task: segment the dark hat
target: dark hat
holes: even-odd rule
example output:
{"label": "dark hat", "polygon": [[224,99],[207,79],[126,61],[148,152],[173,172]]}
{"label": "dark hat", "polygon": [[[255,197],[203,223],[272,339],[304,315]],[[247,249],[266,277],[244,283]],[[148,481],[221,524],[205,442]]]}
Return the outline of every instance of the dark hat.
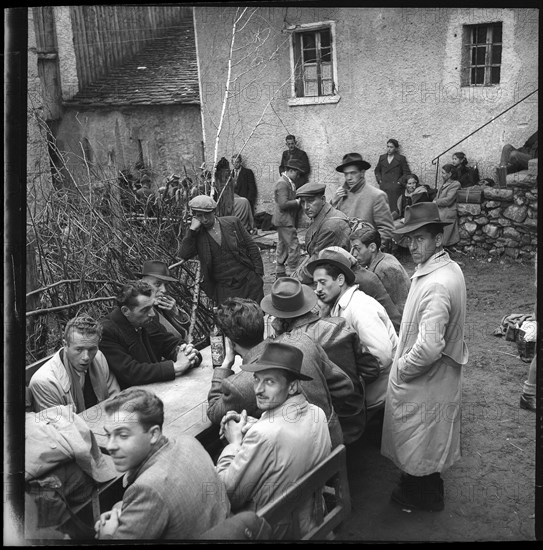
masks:
{"label": "dark hat", "polygon": [[283,318],[287,319],[299,316],[311,311],[317,302],[317,297],[314,291],[310,287],[291,277],[280,277],[274,283],[271,288],[271,293],[262,299],[260,305],[262,310],[266,313],[279,318]]}
{"label": "dark hat", "polygon": [[189,207],[193,210],[208,212],[213,212],[217,207],[217,202],[210,197],[206,195],[198,195],[189,201]]}
{"label": "dark hat", "polygon": [[178,280],[169,275],[169,269],[166,263],[161,261],[144,261],[142,272],[138,275],[141,277],[146,276],[152,276],[158,279],[166,281],[170,281],[174,282]]}
{"label": "dark hat", "polygon": [[329,247],[322,250],[319,254],[317,259],[312,261],[307,264],[307,270],[312,274],[317,267],[324,264],[329,264],[334,265],[340,269],[345,276],[346,280],[349,285],[353,284],[355,279],[355,275],[351,269],[351,263],[349,259],[341,253],[334,250],[333,247]]}
{"label": "dark hat", "polygon": [[257,372],[274,368],[288,371],[293,374],[300,380],[312,380],[313,378],[301,373],[301,369],[303,360],[303,352],[299,349],[293,346],[279,342],[269,342],[263,352],[259,360],[254,363],[242,364],[240,369],[250,372]]}
{"label": "dark hat", "polygon": [[306,173],[305,172],[304,168],[299,160],[294,158],[289,158],[285,166],[288,168],[294,169],[298,171],[302,174]]}
{"label": "dark hat", "polygon": [[322,184],[312,183],[306,183],[299,188],[296,192],[297,197],[306,196],[325,195],[326,185]]}
{"label": "dark hat", "polygon": [[438,206],[432,202],[422,202],[406,207],[405,212],[404,224],[400,227],[394,230],[393,233],[398,234],[403,234],[411,232],[424,226],[430,224],[450,225],[455,222],[449,221],[444,221],[440,218]]}
{"label": "dark hat", "polygon": [[361,169],[366,170],[372,166],[366,161],[364,161],[361,155],[357,153],[349,153],[344,156],[342,160],[342,164],[336,167],[336,171],[343,172],[345,167],[352,165],[358,165]]}

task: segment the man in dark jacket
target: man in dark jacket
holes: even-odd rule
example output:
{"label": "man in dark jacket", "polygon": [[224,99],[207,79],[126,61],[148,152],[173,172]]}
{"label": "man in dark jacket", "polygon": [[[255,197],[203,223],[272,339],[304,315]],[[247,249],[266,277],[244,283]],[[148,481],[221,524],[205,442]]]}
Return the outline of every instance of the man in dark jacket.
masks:
{"label": "man in dark jacket", "polygon": [[234,193],[241,197],[246,198],[250,203],[253,217],[255,213],[255,207],[257,195],[257,188],[253,171],[243,166],[242,162],[243,162],[241,154],[236,154],[232,158],[233,169],[231,175],[234,187]]}
{"label": "man in dark jacket", "polygon": [[167,332],[165,328],[158,323],[153,323],[155,298],[152,287],[143,280],[125,284],[117,298],[117,307],[100,321],[103,329],[100,349],[105,356],[122,389],[132,386],[170,380],[185,373],[188,369],[200,365],[202,355],[190,344],[185,344],[183,340]]}
{"label": "man in dark jacket", "polygon": [[304,151],[298,148],[296,139],[294,135],[286,135],[286,142],[287,150],[283,151],[279,168],[279,173],[281,176],[286,169],[289,160],[295,160],[299,163],[301,170],[295,180],[295,186],[298,188],[307,183],[310,171],[310,165],[307,153]]}
{"label": "man in dark jacket", "polygon": [[208,297],[212,298],[218,306],[228,297],[239,297],[260,300],[263,296],[263,279],[264,269],[259,248],[236,216],[215,217],[217,203],[208,195],[200,195],[193,198],[189,203],[193,216],[192,222],[181,244],[180,257],[186,260],[197,255],[200,261],[203,277],[202,286]]}

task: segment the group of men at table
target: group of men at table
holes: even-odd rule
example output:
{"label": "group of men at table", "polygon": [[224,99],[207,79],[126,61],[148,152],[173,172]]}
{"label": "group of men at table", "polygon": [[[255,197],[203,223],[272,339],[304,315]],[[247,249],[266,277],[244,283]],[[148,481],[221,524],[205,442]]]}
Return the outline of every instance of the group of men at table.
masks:
{"label": "group of men at table", "polygon": [[[462,335],[465,312],[465,287],[461,271],[441,247],[444,223],[430,203],[411,207],[402,232],[408,237],[413,258],[422,270],[413,299],[398,336],[410,280],[394,281],[392,288],[406,287],[393,315],[377,300],[364,291],[368,270],[357,268],[357,258],[370,263],[380,252],[379,234],[372,225],[363,223],[349,234],[352,255],[342,246],[325,247],[303,265],[313,288],[293,276],[278,277],[266,297],[257,284],[247,298],[222,284],[216,322],[225,334],[226,354],[222,365],[214,370],[208,397],[208,416],[228,442],[215,464],[197,440],[186,435],[169,440],[162,432],[163,412],[161,399],[136,386],[173,379],[202,364],[201,353],[185,340],[175,301],[167,295],[165,284],[173,279],[163,261],[145,262],[140,279],[124,285],[112,312],[98,322],[85,315],[71,320],[66,327],[63,348],[34,374],[29,384],[35,410],[72,403],[78,413],[105,399],[107,449],[118,471],[126,474],[123,500],[96,523],[97,538],[192,539],[221,534],[220,525],[241,510],[257,510],[277,497],[341,443],[351,444],[363,434],[368,411],[385,408],[382,452],[402,468],[402,477],[392,499],[425,509],[443,510],[443,482],[439,473],[459,457],[459,422],[419,427],[414,410],[406,418],[405,399],[415,404],[422,379],[436,380],[434,370],[447,377],[446,391],[440,387],[439,399],[459,403],[459,367],[468,360]],[[211,199],[197,197],[191,240],[197,237],[198,226],[208,223],[204,208]],[[315,526],[315,501],[301,503],[301,533]],[[429,458],[422,455],[439,428],[438,452]],[[273,538],[289,538],[290,523],[274,526]],[[272,317],[273,337],[264,338],[265,315]],[[232,370],[236,356],[243,358],[239,373]],[[433,326],[437,341],[427,338],[428,323]],[[169,332],[160,321],[168,316]],[[248,278],[238,281],[246,290]],[[425,385],[425,399],[432,397]],[[408,381],[414,390],[403,388]],[[192,247],[201,253],[197,241]]]}

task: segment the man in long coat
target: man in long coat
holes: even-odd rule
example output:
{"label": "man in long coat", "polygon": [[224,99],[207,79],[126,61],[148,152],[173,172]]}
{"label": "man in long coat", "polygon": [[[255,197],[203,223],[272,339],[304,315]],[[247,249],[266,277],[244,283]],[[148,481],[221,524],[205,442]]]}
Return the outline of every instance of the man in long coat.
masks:
{"label": "man in long coat", "polygon": [[436,511],[444,510],[443,481],[440,474],[460,458],[460,431],[462,380],[462,367],[468,361],[468,351],[463,337],[466,313],[466,289],[463,272],[442,248],[443,226],[449,223],[440,219],[437,206],[433,203],[419,203],[406,208],[405,225],[396,231],[407,238],[411,254],[417,266],[404,310],[397,349],[390,374],[385,407],[381,453],[395,463],[402,471],[400,482],[392,494],[392,500],[405,507]]}

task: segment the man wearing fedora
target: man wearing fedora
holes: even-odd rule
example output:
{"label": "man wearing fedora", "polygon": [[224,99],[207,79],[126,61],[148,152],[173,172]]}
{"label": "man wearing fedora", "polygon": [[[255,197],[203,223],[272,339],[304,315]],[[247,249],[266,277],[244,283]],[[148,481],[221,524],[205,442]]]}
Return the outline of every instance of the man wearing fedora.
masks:
{"label": "man wearing fedora", "polygon": [[360,290],[355,281],[355,275],[351,269],[349,260],[342,254],[326,248],[319,255],[318,259],[308,263],[308,269],[313,275],[317,297],[324,303],[332,317],[344,317],[357,333],[361,342],[367,349],[379,362],[379,373],[376,379],[368,383],[366,387],[366,402],[368,410],[373,411],[382,408],[385,400],[388,376],[396,348],[398,339],[396,332],[383,306],[377,301]]}
{"label": "man wearing fedora", "polygon": [[279,168],[279,174],[282,175],[286,168],[289,161],[294,159],[294,160],[298,161],[302,171],[296,176],[295,181],[296,187],[298,188],[307,183],[309,174],[311,169],[307,153],[298,147],[297,141],[294,135],[290,134],[286,136],[285,141],[287,149],[283,151]]}
{"label": "man wearing fedora", "polygon": [[[331,443],[325,412],[317,406],[308,402],[300,385],[300,381],[310,381],[311,377],[302,372],[303,352],[297,347],[280,342],[268,342],[257,362],[241,364],[241,369],[252,375],[257,405],[261,412],[261,418],[254,422],[249,422],[246,410],[227,413],[221,421],[221,431],[228,442],[218,459],[216,468],[220,478],[225,484],[233,512],[245,509],[259,510],[267,504],[280,496],[310,470],[331,453]],[[317,525],[316,508],[320,495],[314,495],[301,504],[300,521],[300,536],[304,535]],[[292,538],[291,523],[285,522],[274,527],[271,539]]]}
{"label": "man wearing fedora", "polygon": [[342,164],[336,167],[336,171],[343,172],[345,180],[342,186],[338,188],[332,200],[331,204],[350,218],[354,218],[371,223],[380,233],[383,246],[387,250],[391,245],[394,226],[391,212],[386,193],[380,189],[368,184],[365,180],[365,171],[372,166],[357,153],[348,153],[343,157]]}
{"label": "man wearing fedora", "polygon": [[156,320],[162,325],[171,333],[180,338],[186,341],[187,337],[187,331],[190,324],[190,320],[188,316],[177,304],[174,298],[167,294],[166,283],[178,281],[170,275],[169,269],[166,263],[158,260],[152,260],[143,262],[142,272],[139,275],[141,279],[146,282],[153,288],[155,299],[155,306]]}
{"label": "man wearing fedora", "polygon": [[[217,323],[225,336],[225,358],[221,366],[215,368],[209,393],[207,415],[213,424],[219,424],[226,413],[232,410],[240,413],[244,408],[252,418],[260,416],[253,388],[251,375],[244,371],[234,373],[233,367],[237,354],[241,357],[244,364],[258,362],[269,339],[264,341],[264,314],[259,304],[251,300],[236,298],[231,298],[222,303],[217,312]],[[302,381],[301,386],[308,401],[322,409],[326,416],[333,448],[344,441],[336,409],[342,407],[345,400],[350,399],[354,391],[353,382],[344,371],[330,360],[323,348],[306,334],[298,333],[294,335],[285,332],[274,340],[294,346],[303,352],[302,372],[312,379]]]}
{"label": "man wearing fedora", "polygon": [[215,217],[217,202],[207,195],[199,195],[188,201],[193,217],[180,248],[180,258],[189,259],[197,255],[200,261],[203,278],[202,286],[207,295],[218,305],[226,299],[233,296],[253,299],[259,301],[263,296],[263,278],[264,270],[260,250],[257,245],[236,216]]}
{"label": "man wearing fedora", "polygon": [[297,269],[300,259],[300,245],[297,234],[296,221],[301,199],[297,199],[295,181],[298,174],[304,174],[302,164],[296,159],[289,159],[286,164],[285,169],[280,178],[275,184],[274,195],[275,205],[272,223],[277,229],[278,235],[278,241],[276,249],[276,278],[291,274]]}
{"label": "man wearing fedora", "polygon": [[443,227],[451,222],[441,220],[436,203],[419,203],[406,208],[404,226],[395,230],[398,235],[406,238],[416,268],[403,314],[398,347],[390,374],[385,408],[381,452],[402,470],[400,482],[392,494],[392,500],[406,507],[437,511],[444,509],[444,491],[441,473],[460,458],[460,426],[462,383],[462,367],[468,361],[468,352],[464,339],[464,329],[466,313],[466,288],[463,274],[458,264],[452,260],[443,248]]}
{"label": "man wearing fedora", "polygon": [[311,221],[305,235],[305,245],[308,255],[297,269],[294,275],[304,284],[312,284],[312,277],[307,270],[306,264],[317,258],[320,251],[329,246],[338,246],[348,249],[350,228],[348,217],[327,202],[325,194],[326,188],[325,184],[306,183],[297,190],[296,197],[301,199],[301,207]]}
{"label": "man wearing fedora", "polygon": [[360,343],[358,335],[343,317],[331,317],[321,318],[315,308],[317,304],[317,297],[313,290],[292,277],[278,278],[272,286],[270,294],[264,297],[261,303],[262,310],[273,318],[272,325],[277,337],[288,332],[294,339],[299,334],[306,334],[314,341],[320,344],[332,362],[340,367],[350,378],[353,383],[354,391],[351,395],[345,397],[342,402],[335,405],[343,433],[344,444],[349,444],[355,441],[363,434],[366,422],[365,386],[367,380],[374,380],[379,375],[379,362]]}

